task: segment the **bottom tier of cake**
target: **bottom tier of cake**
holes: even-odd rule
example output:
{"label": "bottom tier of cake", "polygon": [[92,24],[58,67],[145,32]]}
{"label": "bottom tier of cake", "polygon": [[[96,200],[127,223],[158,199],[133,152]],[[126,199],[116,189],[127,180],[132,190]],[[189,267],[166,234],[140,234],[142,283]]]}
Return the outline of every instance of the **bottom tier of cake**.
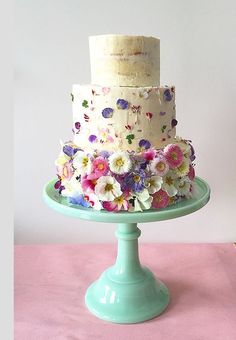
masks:
{"label": "bottom tier of cake", "polygon": [[58,180],[54,185],[61,195],[67,197],[69,203],[73,205],[78,205],[99,210],[103,209],[114,212],[123,211],[136,212],[151,209],[161,209],[180,200],[191,198],[194,190],[193,180],[195,176],[194,165],[195,156],[193,147],[190,141],[177,137],[174,143],[168,145],[162,149],[158,149],[150,148],[150,143],[145,140],[140,140],[140,149],[136,152],[126,152],[122,151],[113,153],[105,150],[98,152],[89,153],[79,147],[72,142],[67,142],[62,145],[62,149],[56,162]]}

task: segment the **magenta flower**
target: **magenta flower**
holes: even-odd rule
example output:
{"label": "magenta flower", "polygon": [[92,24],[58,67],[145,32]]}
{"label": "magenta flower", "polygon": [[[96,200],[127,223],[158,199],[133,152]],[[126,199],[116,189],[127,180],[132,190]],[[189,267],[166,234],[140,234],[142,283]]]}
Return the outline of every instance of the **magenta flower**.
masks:
{"label": "magenta flower", "polygon": [[182,151],[178,145],[174,144],[168,144],[164,149],[164,155],[170,168],[172,169],[177,167],[181,165],[184,156]]}
{"label": "magenta flower", "polygon": [[164,190],[160,189],[160,190],[153,194],[152,208],[153,206],[156,209],[164,208],[168,206],[169,202],[169,197],[167,193]]}
{"label": "magenta flower", "polygon": [[95,177],[98,178],[102,176],[106,175],[109,169],[108,161],[105,159],[101,157],[96,157],[92,163],[92,173],[95,174]]}
{"label": "magenta flower", "polygon": [[83,191],[87,192],[89,191],[94,192],[94,190],[97,180],[95,179],[91,179],[87,177],[89,176],[86,176],[82,178],[81,183],[81,184]]}
{"label": "magenta flower", "polygon": [[190,164],[188,176],[190,180],[194,180],[195,176],[195,172],[194,167]]}
{"label": "magenta flower", "polygon": [[150,149],[148,150],[143,153],[143,157],[148,161],[153,160],[156,154],[156,151],[154,149]]}

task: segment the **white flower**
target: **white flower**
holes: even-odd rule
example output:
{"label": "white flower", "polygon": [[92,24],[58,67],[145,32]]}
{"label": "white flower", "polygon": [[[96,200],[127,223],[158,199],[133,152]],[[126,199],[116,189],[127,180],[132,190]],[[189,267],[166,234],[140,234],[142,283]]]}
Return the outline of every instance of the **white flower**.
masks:
{"label": "white flower", "polygon": [[134,206],[130,205],[129,211],[133,212],[136,211],[141,211],[150,209],[152,203],[153,197],[149,195],[149,193],[147,189],[145,189],[141,192],[135,192],[134,196],[133,194],[134,202]]}
{"label": "white flower", "polygon": [[101,176],[97,181],[95,188],[95,193],[100,201],[113,201],[115,197],[122,195],[122,191],[121,190],[120,185],[116,180],[116,179],[111,176]]}
{"label": "white flower", "polygon": [[177,176],[182,177],[187,175],[189,171],[190,161],[188,158],[184,158],[180,166],[174,169],[174,173],[175,172]]}
{"label": "white flower", "polygon": [[163,180],[162,189],[167,192],[167,194],[171,197],[175,196],[176,195],[178,191],[175,185],[176,176],[173,171],[169,171],[163,178]]}
{"label": "white flower", "polygon": [[61,192],[62,196],[69,197],[74,196],[78,194],[82,194],[83,192],[80,181],[76,179],[78,175],[76,172],[71,178],[70,180],[63,180],[60,184],[66,188]]}
{"label": "white flower", "polygon": [[152,194],[153,194],[161,189],[161,186],[163,182],[162,177],[158,176],[153,176],[151,177],[147,179],[146,178],[145,184],[149,193]]}
{"label": "white flower", "polygon": [[78,151],[75,155],[74,159],[73,160],[73,165],[75,169],[76,169],[78,173],[82,175],[89,174],[91,173],[92,168],[92,164],[91,160],[87,154],[82,151]]}
{"label": "white flower", "polygon": [[127,173],[131,169],[132,163],[128,153],[126,152],[124,152],[120,151],[122,152],[116,152],[112,154],[109,158],[109,162],[110,170],[115,173],[118,174],[123,174]]}
{"label": "white flower", "polygon": [[61,166],[68,162],[70,159],[69,155],[68,157],[64,152],[61,152],[55,162],[56,167],[57,166]]}
{"label": "white flower", "polygon": [[89,201],[93,209],[97,210],[101,210],[102,209],[102,205],[99,200],[96,194],[92,193],[91,193],[87,196],[89,197]]}
{"label": "white flower", "polygon": [[177,179],[175,181],[175,187],[177,188],[178,192],[179,195],[183,196],[187,196],[189,198],[191,197],[191,193],[190,190],[191,186],[191,182],[189,178],[187,177],[183,177],[185,178]]}

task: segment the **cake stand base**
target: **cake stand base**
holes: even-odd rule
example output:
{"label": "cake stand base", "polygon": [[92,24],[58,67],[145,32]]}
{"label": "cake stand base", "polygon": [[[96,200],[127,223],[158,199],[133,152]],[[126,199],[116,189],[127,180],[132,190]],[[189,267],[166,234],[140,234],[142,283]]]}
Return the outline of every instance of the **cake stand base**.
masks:
{"label": "cake stand base", "polygon": [[98,280],[93,283],[88,289],[85,298],[85,302],[89,310],[99,318],[116,323],[138,323],[152,318],[160,314],[166,307],[169,301],[169,295],[167,287],[159,280],[157,280],[149,269],[141,266],[139,261],[137,240],[141,232],[137,227],[137,223],[124,223],[118,225],[118,229],[116,233],[118,240],[118,252],[116,264],[105,271]]}

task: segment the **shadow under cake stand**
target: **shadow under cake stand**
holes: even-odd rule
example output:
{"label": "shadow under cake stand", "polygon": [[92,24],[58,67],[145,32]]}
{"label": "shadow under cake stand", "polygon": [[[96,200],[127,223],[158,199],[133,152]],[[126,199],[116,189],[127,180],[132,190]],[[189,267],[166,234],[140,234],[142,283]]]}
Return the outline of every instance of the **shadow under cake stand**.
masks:
{"label": "shadow under cake stand", "polygon": [[163,282],[156,278],[150,270],[140,264],[138,248],[138,238],[141,233],[140,229],[137,227],[137,223],[151,222],[172,219],[192,213],[202,208],[209,201],[210,195],[210,189],[207,183],[199,177],[195,177],[195,193],[193,198],[181,201],[164,209],[130,213],[128,212],[122,212],[116,213],[104,211],[97,211],[90,208],[85,208],[80,206],[68,204],[66,198],[59,195],[57,190],[54,189],[55,179],[49,182],[45,185],[43,194],[44,200],[48,206],[66,215],[92,221],[117,223],[118,227],[116,233],[118,240],[118,248],[116,261],[114,265],[103,272],[98,280],[91,284],[86,293],[85,302],[89,310],[98,317],[105,320],[116,323],[136,323],[151,319],[163,312],[169,302],[169,294],[168,289]]}

